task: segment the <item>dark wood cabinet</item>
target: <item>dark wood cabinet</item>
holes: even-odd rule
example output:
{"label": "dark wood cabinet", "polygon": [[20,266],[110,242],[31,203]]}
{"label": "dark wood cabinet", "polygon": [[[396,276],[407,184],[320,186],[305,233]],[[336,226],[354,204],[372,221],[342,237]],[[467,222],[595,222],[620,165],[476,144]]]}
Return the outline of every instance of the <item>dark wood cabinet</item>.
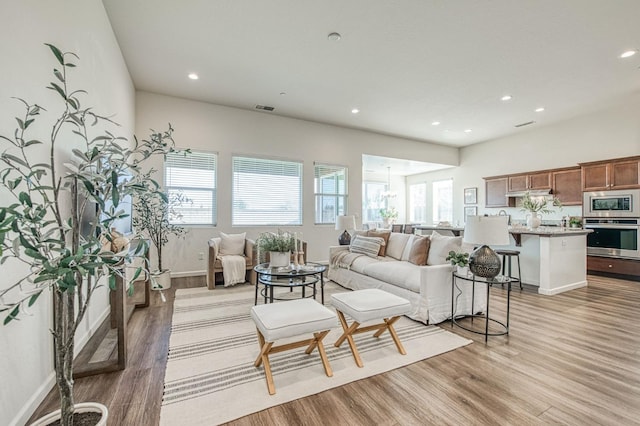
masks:
{"label": "dark wood cabinet", "polygon": [[509,191],[520,191],[544,189],[550,189],[552,184],[550,172],[538,172],[534,173],[522,174],[508,176],[508,187]]}
{"label": "dark wood cabinet", "polygon": [[553,195],[557,197],[565,206],[578,205],[582,205],[582,196],[581,175],[582,175],[580,166],[574,168],[554,171],[552,174],[552,189]]}
{"label": "dark wood cabinet", "polygon": [[508,177],[491,178],[485,178],[485,207],[515,207],[515,200],[507,197],[506,195],[508,187]]}
{"label": "dark wood cabinet", "polygon": [[618,189],[640,188],[640,157],[631,157],[627,158],[618,159],[587,163],[582,163],[582,187],[583,191],[596,191]]}
{"label": "dark wood cabinet", "polygon": [[605,257],[591,256],[587,256],[587,270],[591,273],[600,273],[620,275],[630,277],[632,277],[637,280],[640,280],[640,261]]}

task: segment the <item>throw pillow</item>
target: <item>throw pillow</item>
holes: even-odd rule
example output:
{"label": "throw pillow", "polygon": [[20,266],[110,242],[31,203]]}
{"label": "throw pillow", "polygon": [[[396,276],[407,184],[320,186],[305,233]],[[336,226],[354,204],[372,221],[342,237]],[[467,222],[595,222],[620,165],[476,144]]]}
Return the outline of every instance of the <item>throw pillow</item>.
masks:
{"label": "throw pillow", "polygon": [[227,234],[220,232],[221,241],[219,255],[244,255],[245,241],[246,233],[236,234]]}
{"label": "throw pillow", "polygon": [[388,244],[386,250],[386,256],[391,257],[397,260],[401,260],[404,250],[411,235],[410,234],[396,233],[391,233],[389,239]]}
{"label": "throw pillow", "polygon": [[434,231],[433,231],[430,238],[430,248],[428,253],[427,264],[430,265],[447,264],[446,258],[448,255],[449,251],[460,251],[463,237],[444,236]]}
{"label": "throw pillow", "polygon": [[417,265],[422,266],[427,264],[427,260],[430,247],[430,239],[426,237],[416,235],[414,237],[410,252],[408,261],[413,264]]}
{"label": "throw pillow", "polygon": [[381,246],[384,242],[383,238],[377,237],[366,237],[357,235],[352,240],[349,248],[350,252],[364,254],[371,257],[377,257]]}
{"label": "throw pillow", "polygon": [[384,244],[382,244],[379,251],[378,256],[385,256],[386,248],[391,232],[387,230],[370,230],[367,232],[367,236],[372,237],[379,237],[383,239],[384,240]]}

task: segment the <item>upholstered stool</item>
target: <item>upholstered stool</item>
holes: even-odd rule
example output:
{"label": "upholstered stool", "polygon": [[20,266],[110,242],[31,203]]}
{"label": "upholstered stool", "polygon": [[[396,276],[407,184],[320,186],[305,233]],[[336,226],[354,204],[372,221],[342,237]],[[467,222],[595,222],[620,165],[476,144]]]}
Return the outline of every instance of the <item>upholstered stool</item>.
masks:
{"label": "upholstered stool", "polygon": [[[384,331],[388,330],[399,352],[405,356],[406,352],[398,337],[393,325],[402,315],[410,312],[411,306],[408,300],[378,289],[366,289],[332,295],[332,301],[344,331],[341,337],[334,343],[337,348],[347,339],[356,364],[360,367],[364,367],[353,338],[355,334],[376,330],[374,337],[378,338]],[[360,327],[363,322],[383,319],[382,323]],[[350,326],[343,315],[348,314],[354,321]]]}
{"label": "upholstered stool", "polygon": [[[312,299],[299,299],[280,303],[252,306],[251,311],[251,316],[256,325],[260,349],[261,350],[253,366],[258,367],[263,363],[269,395],[275,394],[275,388],[269,358],[269,354],[280,352],[300,347],[307,346],[305,353],[310,354],[317,346],[326,375],[330,377],[333,375],[332,370],[328,361],[322,341],[331,328],[337,326],[335,314],[329,309]],[[273,346],[276,340],[313,333],[313,338],[306,339],[277,346]]]}
{"label": "upholstered stool", "polygon": [[[521,290],[523,289],[521,278],[520,262],[519,257],[520,252],[517,250],[495,250],[496,254],[502,257],[502,274],[509,277],[514,280],[512,284],[517,281]],[[517,278],[512,275],[512,259],[514,256],[517,260],[518,274]]]}

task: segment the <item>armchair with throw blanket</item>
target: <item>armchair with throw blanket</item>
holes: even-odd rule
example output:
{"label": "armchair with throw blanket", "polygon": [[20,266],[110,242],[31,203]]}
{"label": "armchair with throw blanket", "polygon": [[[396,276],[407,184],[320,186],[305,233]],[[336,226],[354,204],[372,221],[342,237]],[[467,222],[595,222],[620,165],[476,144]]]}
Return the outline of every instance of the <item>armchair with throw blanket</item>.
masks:
{"label": "armchair with throw blanket", "polygon": [[208,289],[213,290],[216,284],[216,276],[218,276],[219,281],[224,283],[224,286],[230,286],[247,281],[253,282],[251,274],[255,265],[255,241],[245,238],[246,233],[236,234],[226,234],[221,232],[219,237],[213,238],[208,241],[207,282]]}

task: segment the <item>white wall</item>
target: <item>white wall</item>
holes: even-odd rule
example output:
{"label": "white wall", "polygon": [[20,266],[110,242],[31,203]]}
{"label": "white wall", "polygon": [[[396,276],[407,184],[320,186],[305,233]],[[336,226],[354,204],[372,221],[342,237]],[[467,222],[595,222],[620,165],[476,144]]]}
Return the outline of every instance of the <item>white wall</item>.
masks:
{"label": "white wall", "polygon": [[[44,43],[51,43],[66,51],[72,51],[80,56],[79,65],[70,78],[74,87],[85,89],[90,93],[84,104],[94,106],[96,111],[108,115],[115,114],[114,119],[122,125],[120,134],[130,136],[133,130],[135,97],[133,86],[102,4],[100,0],[67,0],[61,3],[37,0],[16,1],[3,1],[0,7],[0,56],[2,60],[2,83],[0,87],[0,134],[12,134],[15,123],[14,117],[22,113],[21,105],[10,97],[19,97],[47,108],[53,117],[56,112],[57,96],[45,88],[53,77],[52,70],[57,63]],[[53,384],[52,338],[49,332],[52,314],[50,293],[42,296],[31,312],[32,316],[23,316],[21,320],[0,328],[0,424],[24,424]],[[94,328],[108,310],[107,293],[96,295],[85,323],[78,333],[76,342],[85,342],[90,329]],[[14,262],[0,266],[3,278],[0,288],[4,288],[23,272]],[[47,140],[52,121],[44,117],[34,136]],[[59,147],[61,153],[71,152],[68,142]],[[0,202],[6,206],[9,200],[6,194],[0,194]]]}
{"label": "white wall", "polygon": [[[206,270],[205,260],[198,260],[198,252],[205,252],[206,260],[207,240],[218,235],[220,231],[228,233],[246,232],[250,238],[256,238],[259,233],[276,229],[272,227],[235,228],[231,226],[231,159],[233,154],[249,154],[283,158],[303,161],[304,225],[300,227],[281,227],[286,230],[303,232],[304,239],[308,241],[308,260],[328,260],[328,246],[337,244],[339,232],[329,225],[314,226],[313,167],[314,161],[348,166],[348,213],[357,215],[359,225],[361,220],[362,168],[362,153],[454,165],[458,162],[458,150],[453,148],[283,117],[137,91],[136,104],[136,127],[138,135],[146,134],[150,128],[161,130],[169,121],[175,129],[174,139],[179,147],[218,152],[218,227],[192,228],[183,242],[170,241],[163,262],[175,273],[189,273]],[[155,167],[162,171],[162,163],[157,163]]]}
{"label": "white wall", "polygon": [[[484,207],[485,199],[485,190],[483,177],[564,167],[575,166],[580,162],[584,162],[631,156],[640,154],[640,93],[637,93],[614,107],[545,127],[534,128],[515,135],[465,147],[460,150],[460,163],[458,167],[436,172],[414,175],[407,178],[407,185],[419,182],[428,182],[428,200],[431,199],[431,182],[447,178],[453,178],[454,188],[454,223],[464,224],[463,207],[463,188],[478,187],[478,214],[497,214],[500,209]],[[581,207],[568,206],[552,214],[543,216],[543,219],[559,220],[565,215],[574,215],[581,216]],[[525,214],[517,208],[504,209],[515,219],[524,219]]]}

